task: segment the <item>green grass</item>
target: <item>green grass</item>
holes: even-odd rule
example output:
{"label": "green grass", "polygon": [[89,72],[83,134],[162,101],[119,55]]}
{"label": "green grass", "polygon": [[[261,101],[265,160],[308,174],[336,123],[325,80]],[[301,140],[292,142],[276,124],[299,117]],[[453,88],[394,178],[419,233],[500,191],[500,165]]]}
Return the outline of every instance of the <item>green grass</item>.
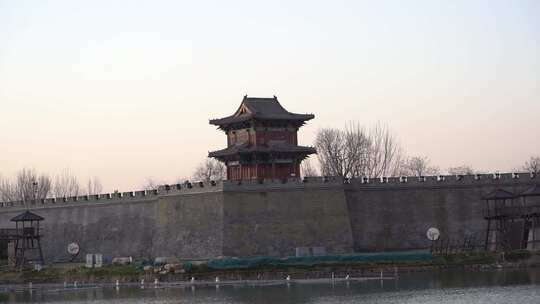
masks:
{"label": "green grass", "polygon": [[276,264],[278,265],[270,264],[264,264],[246,268],[238,268],[218,269],[210,268],[207,264],[195,265],[185,270],[189,273],[195,274],[200,273],[225,272],[248,271],[268,272],[277,271],[297,271],[301,272],[310,271],[318,271],[322,270],[327,271],[332,271],[344,268],[366,269],[392,266],[417,267],[434,265],[433,261],[382,261],[378,262],[374,261],[348,262],[336,261],[327,261],[309,265],[304,265],[298,264],[298,265]]}
{"label": "green grass", "polygon": [[478,253],[476,254],[456,254],[444,256],[441,256],[436,259],[436,264],[453,265],[460,265],[483,264],[494,264],[497,260],[497,255],[490,253]]}
{"label": "green grass", "polygon": [[0,272],[0,282],[17,282],[19,283],[32,281],[33,282],[62,282],[67,278],[71,280],[102,279],[116,278],[129,280],[137,277],[143,273],[137,265],[112,265],[99,268],[86,268],[81,266],[74,268],[63,268],[47,267],[40,271],[25,270],[21,272],[19,272],[13,269]]}
{"label": "green grass", "polygon": [[526,250],[515,250],[513,251],[507,252],[505,255],[505,259],[510,262],[515,262],[517,261],[529,259],[532,255],[530,251]]}
{"label": "green grass", "polygon": [[[470,254],[456,254],[445,256],[441,256],[437,258],[436,263],[448,265],[457,265],[461,264],[465,265],[474,264],[493,264],[499,261],[503,261],[503,253],[496,253],[482,252],[484,253]],[[533,253],[527,250],[515,250],[504,253],[504,260],[508,262],[515,262],[527,260],[533,256]]]}
{"label": "green grass", "polygon": [[42,281],[44,282],[53,280],[62,276],[64,272],[60,269],[52,268],[46,268],[41,271],[26,271],[20,272],[20,276],[22,280],[27,280],[31,279],[37,281]]}
{"label": "green grass", "polygon": [[68,270],[66,274],[75,276],[79,275],[88,276],[102,277],[123,276],[134,276],[138,275],[142,273],[136,265],[109,265],[111,266],[106,266],[99,268],[91,268],[81,267]]}
{"label": "green grass", "polygon": [[[472,254],[456,254],[445,256],[439,256],[430,261],[407,261],[353,262],[329,261],[311,265],[260,265],[251,268],[225,269],[212,269],[206,264],[190,264],[186,269],[187,273],[196,274],[247,272],[274,272],[278,271],[297,272],[322,271],[332,271],[346,269],[372,269],[380,267],[396,266],[401,267],[447,266],[474,265],[483,264],[488,265],[503,261],[501,253],[480,252]],[[0,271],[0,282],[61,282],[67,280],[137,280],[144,272],[140,263],[128,265],[111,265],[100,268],[87,268],[83,266],[78,266],[70,268],[62,267],[46,267],[40,272],[29,270],[18,272],[12,269],[10,270]],[[515,262],[527,260],[534,255],[540,254],[540,252],[532,252],[525,250],[518,250],[505,253],[504,258],[507,262]]]}

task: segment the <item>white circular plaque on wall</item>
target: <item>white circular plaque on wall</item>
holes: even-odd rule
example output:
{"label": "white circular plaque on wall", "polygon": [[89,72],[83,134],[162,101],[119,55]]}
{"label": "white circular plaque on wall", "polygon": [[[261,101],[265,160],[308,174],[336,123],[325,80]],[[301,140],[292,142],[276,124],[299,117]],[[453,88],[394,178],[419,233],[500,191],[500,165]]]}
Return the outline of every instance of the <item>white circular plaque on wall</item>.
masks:
{"label": "white circular plaque on wall", "polygon": [[432,227],[428,229],[426,233],[427,238],[431,241],[435,241],[435,240],[439,239],[440,235],[440,231],[436,228],[434,227]]}
{"label": "white circular plaque on wall", "polygon": [[78,254],[80,250],[80,246],[76,243],[75,242],[68,244],[67,248],[67,252],[71,255],[76,255]]}

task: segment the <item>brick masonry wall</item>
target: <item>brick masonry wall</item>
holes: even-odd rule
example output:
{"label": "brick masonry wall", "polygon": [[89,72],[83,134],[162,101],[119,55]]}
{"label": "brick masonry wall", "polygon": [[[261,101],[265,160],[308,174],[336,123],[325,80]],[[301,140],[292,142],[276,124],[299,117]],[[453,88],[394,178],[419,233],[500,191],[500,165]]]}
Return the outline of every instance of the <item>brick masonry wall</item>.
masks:
{"label": "brick masonry wall", "polygon": [[354,239],[354,247],[356,251],[375,251],[423,248],[429,247],[430,243],[426,237],[427,228],[436,227],[441,231],[441,238],[457,240],[463,240],[465,236],[474,236],[480,241],[484,240],[487,226],[482,214],[485,202],[482,198],[487,194],[496,189],[503,189],[516,193],[520,193],[540,181],[538,178],[532,179],[523,173],[519,179],[506,175],[499,179],[493,179],[491,175],[484,175],[477,181],[472,176],[468,176],[459,181],[453,176],[447,176],[444,181],[436,181],[435,177],[430,178],[424,182],[419,182],[415,179],[411,179],[406,183],[395,182],[383,183],[374,180],[368,184],[363,184],[358,180],[354,180],[345,187],[345,191]]}
{"label": "brick masonry wall", "polygon": [[345,197],[342,186],[322,188],[300,185],[296,188],[287,188],[275,189],[261,187],[257,189],[246,190],[226,191],[224,201],[224,216],[223,247],[224,255],[233,256],[268,255],[277,256],[295,256],[295,247],[313,247],[320,246],[325,247],[328,253],[335,254],[352,252],[353,248],[352,234]]}
{"label": "brick masonry wall", "polygon": [[[532,178],[524,173],[518,178],[507,173],[495,179],[490,175],[440,178],[430,177],[421,182],[409,177],[407,182],[394,178],[382,181],[355,179],[345,183],[339,178],[309,178],[304,182],[293,178],[284,183],[280,181],[252,181],[185,185],[159,189],[159,193],[139,192],[53,200],[49,199],[29,206],[34,212],[44,217],[43,248],[47,261],[67,259],[66,245],[72,241],[81,244],[81,257],[86,253],[101,253],[111,256],[130,256],[139,257],[176,256],[183,258],[206,258],[222,256],[243,256],[262,255],[283,256],[294,255],[296,247],[326,247],[329,254],[349,253],[355,251],[403,250],[429,247],[425,234],[429,227],[439,227],[443,238],[460,239],[474,234],[479,240],[485,237],[486,222],[481,215],[485,202],[481,198],[498,187],[518,194],[540,181],[538,177]],[[26,209],[19,203],[1,203],[0,208],[0,228],[11,228],[14,224],[8,220]]]}
{"label": "brick masonry wall", "polygon": [[[102,253],[108,256],[131,256],[138,257],[177,256],[185,258],[202,258],[219,256],[221,252],[222,238],[222,192],[208,192],[207,193],[163,195],[136,200],[95,202],[33,208],[32,211],[44,217],[42,246],[46,260],[51,261],[69,259],[66,248],[70,242],[80,243],[82,257],[87,253]],[[0,211],[0,226],[9,228],[14,225],[8,220],[23,211],[19,208]]]}

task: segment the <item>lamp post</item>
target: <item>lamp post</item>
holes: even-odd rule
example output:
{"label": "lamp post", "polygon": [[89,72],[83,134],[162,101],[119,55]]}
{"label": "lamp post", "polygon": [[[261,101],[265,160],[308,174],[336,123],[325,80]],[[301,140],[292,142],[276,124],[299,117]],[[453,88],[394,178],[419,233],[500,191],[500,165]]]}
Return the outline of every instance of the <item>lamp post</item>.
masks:
{"label": "lamp post", "polygon": [[38,182],[34,180],[32,183],[33,187],[33,200],[34,204],[36,203],[38,188]]}

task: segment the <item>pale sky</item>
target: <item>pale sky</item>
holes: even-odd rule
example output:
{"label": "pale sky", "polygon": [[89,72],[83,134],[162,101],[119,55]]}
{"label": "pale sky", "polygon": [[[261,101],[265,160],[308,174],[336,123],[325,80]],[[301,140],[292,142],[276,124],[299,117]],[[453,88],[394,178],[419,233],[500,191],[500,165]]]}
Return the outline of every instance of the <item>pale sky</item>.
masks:
{"label": "pale sky", "polygon": [[90,176],[99,176],[106,191],[139,189],[147,176],[166,181],[191,175],[197,164],[205,159],[208,151],[226,147],[226,136],[208,123],[208,119],[228,116],[236,110],[244,94],[261,97],[276,95],[289,111],[317,115],[300,132],[300,144],[311,145],[317,128],[342,127],[350,120],[369,125],[379,121],[388,124],[395,132],[409,155],[427,155],[433,164],[444,168],[466,164],[483,171],[509,171],[520,166],[532,155],[540,155],[540,1],[169,1],[0,1],[0,175],[10,176],[23,166],[54,174],[67,167],[83,181]]}

